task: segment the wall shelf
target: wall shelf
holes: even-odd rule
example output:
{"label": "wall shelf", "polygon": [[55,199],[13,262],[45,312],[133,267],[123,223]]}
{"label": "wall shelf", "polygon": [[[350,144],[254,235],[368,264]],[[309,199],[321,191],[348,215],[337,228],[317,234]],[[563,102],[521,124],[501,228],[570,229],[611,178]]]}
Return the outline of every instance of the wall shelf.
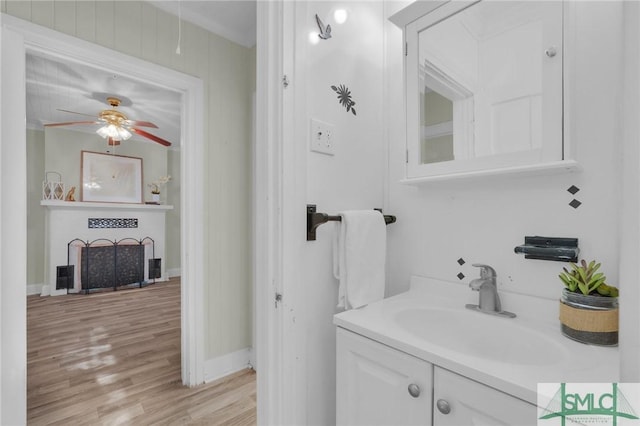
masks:
{"label": "wall shelf", "polygon": [[147,211],[157,210],[164,211],[173,209],[174,205],[139,204],[129,203],[112,203],[90,202],[81,202],[75,201],[75,202],[52,200],[42,200],[40,205],[50,209],[101,209],[124,210],[143,210]]}
{"label": "wall shelf", "polygon": [[425,184],[456,181],[471,179],[511,176],[537,176],[567,173],[581,172],[582,168],[580,164],[574,160],[563,160],[559,161],[530,165],[516,166],[482,170],[453,173],[435,176],[428,176],[402,179],[398,183],[419,186]]}

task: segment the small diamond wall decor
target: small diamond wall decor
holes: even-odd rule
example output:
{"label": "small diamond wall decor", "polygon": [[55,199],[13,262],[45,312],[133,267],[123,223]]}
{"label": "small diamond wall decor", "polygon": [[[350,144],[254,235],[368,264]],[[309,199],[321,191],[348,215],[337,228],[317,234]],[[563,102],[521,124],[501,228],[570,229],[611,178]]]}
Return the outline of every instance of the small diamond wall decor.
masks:
{"label": "small diamond wall decor", "polygon": [[462,266],[463,265],[466,263],[463,258],[459,258],[457,261],[458,264]]}
{"label": "small diamond wall decor", "polygon": [[580,189],[574,185],[573,185],[566,190],[573,195],[575,195]]}
{"label": "small diamond wall decor", "polygon": [[[567,190],[570,194],[575,195],[581,189],[574,185],[571,185]],[[568,204],[575,209],[576,209],[582,204],[579,200],[575,199],[574,199]]]}
{"label": "small diamond wall decor", "polygon": [[464,279],[465,275],[461,272],[457,274],[458,279],[460,280]]}

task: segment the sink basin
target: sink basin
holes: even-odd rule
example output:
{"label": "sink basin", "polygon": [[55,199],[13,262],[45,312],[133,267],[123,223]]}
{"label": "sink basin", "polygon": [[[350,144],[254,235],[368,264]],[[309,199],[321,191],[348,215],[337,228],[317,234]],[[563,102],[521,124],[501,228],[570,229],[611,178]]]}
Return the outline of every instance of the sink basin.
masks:
{"label": "sink basin", "polygon": [[412,308],[395,312],[394,319],[398,326],[411,334],[432,344],[471,355],[505,363],[528,365],[549,365],[566,361],[569,355],[564,346],[548,333],[522,325],[517,320],[494,316],[464,309],[418,308]]}

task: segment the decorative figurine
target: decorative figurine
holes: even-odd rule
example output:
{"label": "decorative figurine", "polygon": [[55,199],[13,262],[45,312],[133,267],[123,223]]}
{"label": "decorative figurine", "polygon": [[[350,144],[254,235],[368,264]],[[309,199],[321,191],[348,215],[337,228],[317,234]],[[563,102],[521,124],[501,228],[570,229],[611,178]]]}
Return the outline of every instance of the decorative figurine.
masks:
{"label": "decorative figurine", "polygon": [[67,193],[65,199],[65,201],[73,202],[76,201],[75,198],[75,191],[76,187],[74,185]]}

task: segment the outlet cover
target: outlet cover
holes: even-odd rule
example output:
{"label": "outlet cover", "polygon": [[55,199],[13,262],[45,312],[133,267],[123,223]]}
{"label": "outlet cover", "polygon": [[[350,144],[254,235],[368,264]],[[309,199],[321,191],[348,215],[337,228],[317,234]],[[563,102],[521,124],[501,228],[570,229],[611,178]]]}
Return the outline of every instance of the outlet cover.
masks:
{"label": "outlet cover", "polygon": [[334,138],[334,126],[315,119],[311,119],[310,134],[310,151],[331,155],[335,155]]}

